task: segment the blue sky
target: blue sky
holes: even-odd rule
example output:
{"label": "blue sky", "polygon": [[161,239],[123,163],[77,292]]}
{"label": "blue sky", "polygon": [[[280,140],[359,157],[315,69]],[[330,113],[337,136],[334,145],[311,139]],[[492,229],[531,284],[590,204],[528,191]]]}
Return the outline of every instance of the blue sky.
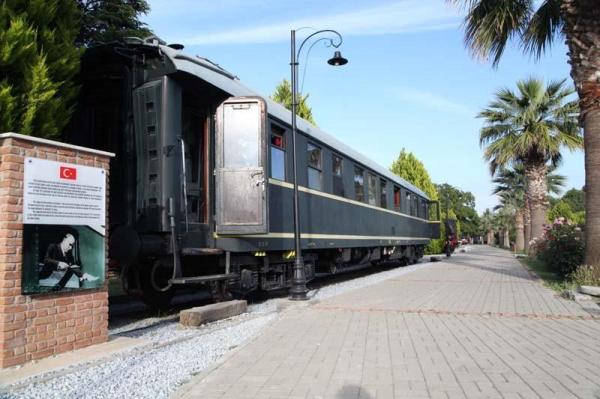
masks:
{"label": "blue sky", "polygon": [[[144,19],[157,35],[170,43],[182,43],[187,54],[207,57],[237,75],[243,83],[264,95],[270,95],[281,80],[290,76],[290,30],[305,27],[337,30],[345,37],[341,51],[350,62],[344,67],[329,67],[326,62],[333,52],[320,43],[313,47],[307,62],[303,54],[300,63],[300,76],[307,67],[303,85],[304,93],[310,93],[309,104],[319,127],[363,153],[383,166],[389,167],[402,148],[412,152],[424,163],[434,182],[450,184],[475,194],[477,211],[493,207],[498,201],[490,194],[492,187],[487,166],[483,159],[478,137],[482,121],[474,116],[492,99],[495,92],[502,87],[514,87],[517,80],[533,76],[549,80],[568,78],[571,85],[565,45],[558,43],[537,62],[514,46],[508,49],[497,70],[487,62],[473,58],[463,44],[460,10],[441,0],[366,1],[350,0],[343,1],[231,0],[150,0],[151,12]],[[583,152],[571,154],[567,152],[559,172],[567,177],[567,188],[581,188],[584,183]],[[298,31],[298,39],[311,33],[310,28]]]}

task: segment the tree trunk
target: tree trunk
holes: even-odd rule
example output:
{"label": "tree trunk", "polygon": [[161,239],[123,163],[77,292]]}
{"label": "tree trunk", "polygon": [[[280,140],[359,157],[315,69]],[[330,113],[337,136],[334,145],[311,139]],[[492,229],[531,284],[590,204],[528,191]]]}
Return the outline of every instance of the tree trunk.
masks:
{"label": "tree trunk", "polygon": [[544,231],[544,225],[546,222],[547,196],[547,183],[546,179],[547,171],[547,167],[545,163],[529,163],[525,165],[525,171],[527,180],[526,189],[526,194],[528,198],[531,209],[531,233],[532,239],[542,239]]}
{"label": "tree trunk", "polygon": [[525,198],[525,206],[523,210],[524,236],[524,249],[525,253],[529,253],[529,243],[531,240],[531,214],[529,202],[527,198]]}
{"label": "tree trunk", "polygon": [[515,220],[516,238],[515,249],[517,252],[521,252],[525,250],[525,246],[524,223],[524,214],[523,216],[524,211],[522,209],[518,209],[515,214]]}
{"label": "tree trunk", "polygon": [[600,267],[600,80],[600,23],[600,8],[597,0],[563,0],[561,11],[564,18],[563,30],[569,50],[571,72],[580,100],[580,121],[583,125],[584,133],[585,166],[586,176],[585,185],[586,201],[586,223],[585,228],[586,250],[585,262],[589,265]]}
{"label": "tree trunk", "polygon": [[587,113],[584,124],[586,133],[584,138],[586,151],[585,156],[586,184],[585,188],[586,202],[585,238],[586,246],[585,263],[589,265],[600,267],[600,109],[596,109]]}
{"label": "tree trunk", "polygon": [[503,244],[504,248],[509,249],[510,249],[510,242],[509,229],[507,228],[505,228],[503,232],[504,234],[503,240]]}

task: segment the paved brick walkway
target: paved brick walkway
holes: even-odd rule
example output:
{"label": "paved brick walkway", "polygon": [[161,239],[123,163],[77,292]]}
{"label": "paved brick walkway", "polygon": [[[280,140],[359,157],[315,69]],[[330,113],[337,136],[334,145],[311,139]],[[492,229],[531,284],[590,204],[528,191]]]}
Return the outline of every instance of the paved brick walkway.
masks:
{"label": "paved brick walkway", "polygon": [[600,398],[600,320],[573,302],[559,298],[532,278],[508,252],[476,245],[471,253],[461,254],[418,271],[365,288],[352,291],[309,306],[296,306],[289,309],[261,335],[235,352],[211,372],[201,375],[178,391],[176,396],[184,398],[537,398]]}

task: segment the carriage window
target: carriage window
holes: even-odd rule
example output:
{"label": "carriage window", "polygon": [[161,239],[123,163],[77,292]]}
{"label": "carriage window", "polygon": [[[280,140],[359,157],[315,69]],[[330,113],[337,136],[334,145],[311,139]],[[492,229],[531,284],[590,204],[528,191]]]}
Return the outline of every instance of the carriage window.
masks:
{"label": "carriage window", "polygon": [[427,204],[425,200],[424,199],[420,199],[420,217],[424,219],[427,219]]}
{"label": "carriage window", "polygon": [[412,215],[412,202],[411,193],[407,191],[405,196],[406,200],[406,205],[408,206],[407,210],[407,214]]}
{"label": "carriage window", "polygon": [[354,170],[354,178],[355,194],[355,198],[357,201],[361,201],[361,202],[365,200],[364,189],[364,169],[361,168],[355,165]]}
{"label": "carriage window", "polygon": [[377,177],[369,172],[368,177],[368,203],[371,205],[377,205]]}
{"label": "carriage window", "polygon": [[332,165],[333,187],[333,194],[341,196],[344,196],[344,190],[342,172],[342,158],[334,154],[332,156]]}
{"label": "carriage window", "polygon": [[395,186],[394,187],[394,208],[396,211],[400,211],[401,209],[401,192],[399,187]]}
{"label": "carriage window", "polygon": [[308,143],[307,146],[308,168],[308,188],[315,189],[322,190],[321,172],[322,169],[321,164],[321,149],[310,143]]}
{"label": "carriage window", "polygon": [[383,208],[387,208],[387,184],[386,180],[381,179],[380,182],[380,206]]}
{"label": "carriage window", "polygon": [[271,177],[275,179],[281,180],[285,180],[285,148],[284,135],[283,137],[284,130],[274,126],[272,126],[272,131],[270,141]]}
{"label": "carriage window", "polygon": [[418,197],[414,196],[414,216],[419,216],[419,203],[420,201]]}
{"label": "carriage window", "polygon": [[418,200],[415,194],[411,194],[410,209],[410,215],[413,216],[418,216],[418,206],[417,202]]}

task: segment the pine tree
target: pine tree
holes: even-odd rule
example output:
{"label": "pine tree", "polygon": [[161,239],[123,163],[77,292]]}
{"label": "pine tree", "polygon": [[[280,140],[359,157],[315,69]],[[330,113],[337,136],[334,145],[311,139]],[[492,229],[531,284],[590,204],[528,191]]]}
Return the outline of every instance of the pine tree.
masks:
{"label": "pine tree", "polygon": [[[391,172],[401,177],[426,193],[431,200],[438,200],[438,195],[437,191],[423,163],[416,158],[411,152],[407,152],[403,147],[398,157],[392,164],[390,168]],[[440,228],[440,238],[431,240],[425,249],[425,254],[434,254],[441,253],[443,249],[443,238],[445,234],[445,230],[443,222]],[[430,219],[436,219],[437,215],[430,211]]]}
{"label": "pine tree", "polygon": [[78,89],[73,80],[79,69],[79,60],[81,52],[74,44],[79,30],[79,14],[76,3],[71,0],[6,0],[0,6],[0,132],[15,132],[49,138],[56,138],[68,121]]}
{"label": "pine tree", "polygon": [[[291,84],[288,80],[284,79],[276,88],[271,98],[274,101],[282,105],[289,110],[291,110],[292,96]],[[306,120],[315,126],[316,124],[312,114],[312,109],[307,105],[308,93],[304,96],[298,94],[298,104],[296,108],[296,114],[300,117]]]}
{"label": "pine tree", "polygon": [[89,46],[93,44],[112,42],[129,36],[144,38],[152,35],[152,31],[148,29],[147,25],[139,20],[139,17],[148,13],[150,8],[146,0],[77,0],[77,4],[80,10],[82,20],[81,29],[77,38],[77,44],[81,46]]}
{"label": "pine tree", "polygon": [[390,171],[406,180],[427,194],[431,200],[438,200],[438,193],[423,163],[416,158],[411,152],[407,152],[403,147],[396,161],[393,162],[390,168]]}

